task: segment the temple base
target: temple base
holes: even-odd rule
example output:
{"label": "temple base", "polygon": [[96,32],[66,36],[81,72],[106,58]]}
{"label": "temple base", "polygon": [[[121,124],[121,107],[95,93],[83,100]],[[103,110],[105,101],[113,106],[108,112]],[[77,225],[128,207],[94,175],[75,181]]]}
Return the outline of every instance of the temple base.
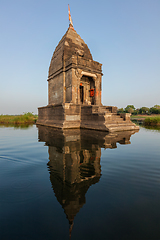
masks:
{"label": "temple base", "polygon": [[64,129],[83,128],[111,132],[130,130],[137,130],[140,128],[134,124],[130,119],[130,113],[117,114],[117,108],[115,107],[104,106],[92,105],[82,105],[69,103],[65,103],[61,105],[50,105],[43,107],[38,108],[38,117],[37,124],[47,126]]}

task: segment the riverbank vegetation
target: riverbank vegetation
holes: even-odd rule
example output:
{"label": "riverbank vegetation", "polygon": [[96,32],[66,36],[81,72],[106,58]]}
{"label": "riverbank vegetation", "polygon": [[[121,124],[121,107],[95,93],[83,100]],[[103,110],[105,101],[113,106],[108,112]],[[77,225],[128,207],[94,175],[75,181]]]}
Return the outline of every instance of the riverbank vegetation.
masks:
{"label": "riverbank vegetation", "polygon": [[127,105],[127,107],[123,109],[123,108],[118,109],[118,113],[131,113],[133,115],[153,115],[153,114],[155,115],[160,114],[160,105],[154,105],[154,106],[150,108],[146,107],[137,108],[137,109],[133,106],[135,105]]}
{"label": "riverbank vegetation", "polygon": [[149,126],[156,126],[154,125],[159,126],[160,126],[160,116],[156,116],[158,117],[148,117],[144,119],[144,125]]}
{"label": "riverbank vegetation", "polygon": [[154,106],[150,108],[146,107],[142,107],[137,109],[133,106],[135,105],[128,105],[127,107],[123,109],[123,108],[118,109],[118,113],[131,113],[131,120],[137,120],[143,122],[144,125],[147,126],[159,126],[160,124],[160,105],[154,105]]}
{"label": "riverbank vegetation", "polygon": [[38,116],[32,113],[28,112],[29,113],[25,113],[21,115],[0,115],[0,123],[3,124],[27,124],[25,123],[30,124],[36,123],[36,122],[38,118]]}

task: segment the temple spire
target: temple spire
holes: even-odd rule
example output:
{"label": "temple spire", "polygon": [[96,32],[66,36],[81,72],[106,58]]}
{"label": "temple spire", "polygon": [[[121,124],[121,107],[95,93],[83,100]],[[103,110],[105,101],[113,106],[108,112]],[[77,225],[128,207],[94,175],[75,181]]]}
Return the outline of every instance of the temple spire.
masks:
{"label": "temple spire", "polygon": [[68,9],[69,21],[70,25],[69,23],[70,28],[71,28],[75,29],[73,27],[73,23],[70,12],[70,7],[68,3]]}
{"label": "temple spire", "polygon": [[71,235],[74,223],[73,222],[72,220],[71,222],[69,221],[70,226],[69,227],[69,239],[71,239]]}

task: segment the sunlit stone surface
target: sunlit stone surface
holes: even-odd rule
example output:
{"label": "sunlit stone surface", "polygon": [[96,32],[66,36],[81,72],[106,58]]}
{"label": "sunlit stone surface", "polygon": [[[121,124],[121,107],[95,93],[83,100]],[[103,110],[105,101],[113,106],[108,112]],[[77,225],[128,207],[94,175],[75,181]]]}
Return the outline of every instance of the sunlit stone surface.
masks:
{"label": "sunlit stone surface", "polygon": [[38,108],[38,119],[37,124],[42,125],[65,129],[82,128],[106,131],[111,132],[138,129],[140,128],[130,121],[130,114],[128,113],[117,115],[117,107],[111,106],[103,106],[101,101],[102,83],[102,64],[93,60],[91,53],[87,45],[77,33],[74,28],[70,25],[67,31],[60,41],[55,50],[52,57],[49,69],[48,78],[48,106]]}

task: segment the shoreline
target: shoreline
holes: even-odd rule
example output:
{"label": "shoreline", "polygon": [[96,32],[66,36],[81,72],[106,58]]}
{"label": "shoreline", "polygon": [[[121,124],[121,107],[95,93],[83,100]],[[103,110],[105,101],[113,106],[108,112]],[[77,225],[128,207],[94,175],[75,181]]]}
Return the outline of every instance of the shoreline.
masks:
{"label": "shoreline", "polygon": [[135,121],[136,123],[136,121],[144,125],[145,126],[160,126],[160,115],[144,115],[140,116],[132,117],[131,118],[130,117],[131,121]]}
{"label": "shoreline", "polygon": [[36,122],[38,118],[38,116],[29,112],[27,113],[26,113],[18,115],[0,115],[0,124],[6,124],[4,125],[11,124],[16,124],[14,125],[23,124],[32,124],[36,123]]}

